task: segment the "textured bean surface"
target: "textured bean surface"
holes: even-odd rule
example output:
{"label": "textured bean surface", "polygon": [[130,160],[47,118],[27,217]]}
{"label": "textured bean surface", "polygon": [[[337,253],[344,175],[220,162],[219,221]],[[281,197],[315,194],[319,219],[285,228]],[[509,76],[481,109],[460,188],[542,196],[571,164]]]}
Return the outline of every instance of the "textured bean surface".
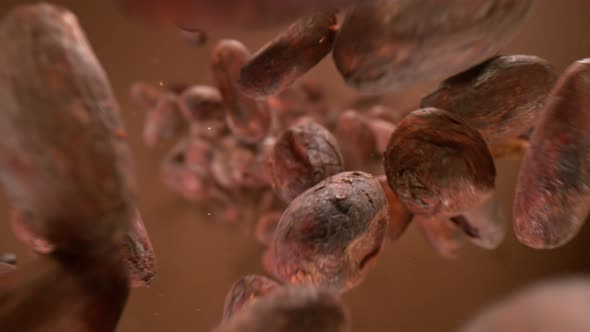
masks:
{"label": "textured bean surface", "polygon": [[287,203],[309,188],[328,177],[343,171],[343,163],[341,154],[336,140],[328,130],[308,118],[304,118],[286,130],[278,139],[270,155],[270,164],[273,181],[273,186],[278,196]]}
{"label": "textured bean surface", "polygon": [[255,275],[248,275],[241,278],[233,284],[225,299],[224,307],[223,320],[225,321],[229,319],[244,308],[252,304],[260,297],[265,296],[280,287],[277,283],[270,279],[263,276]]}
{"label": "textured bean surface", "polygon": [[106,76],[91,49],[73,14],[63,9],[44,4],[33,6],[23,6],[9,12],[0,25],[0,110],[0,180],[7,194],[17,208],[32,213],[41,221],[38,232],[61,248],[69,248],[73,252],[92,246],[98,250],[105,245],[109,245],[114,236],[122,236],[131,217],[134,186],[129,150],[120,118],[117,104]]}
{"label": "textured bean surface", "polygon": [[212,63],[213,77],[227,107],[226,120],[230,129],[235,136],[247,143],[258,143],[266,136],[270,128],[271,122],[271,118],[266,101],[258,101],[244,95],[238,89],[237,84],[242,67],[246,64],[251,55],[249,50],[239,41],[226,39],[217,43],[212,52]]}
{"label": "textured bean surface", "polygon": [[329,291],[315,288],[287,287],[272,292],[241,311],[234,317],[212,331],[217,332],[261,332],[265,331],[282,332],[350,332],[348,315],[339,298]]}
{"label": "textured bean surface", "polygon": [[389,185],[412,213],[430,216],[439,215],[455,215],[477,206],[490,196],[494,187],[495,171],[493,160],[485,143],[478,132],[468,126],[455,115],[445,111],[433,108],[427,108],[412,112],[401,122],[391,138],[385,156],[384,164]]}
{"label": "textured bean surface", "polygon": [[373,0],[361,3],[345,18],[333,52],[336,65],[348,84],[363,91],[370,92],[382,92],[392,90],[400,90],[419,82],[435,79],[443,79],[474,66],[495,55],[510,39],[514,33],[522,24],[532,4],[532,0],[450,0],[441,5],[440,0]]}
{"label": "textured bean surface", "polygon": [[239,84],[242,91],[251,97],[259,98],[277,94],[289,86],[317,64],[331,51],[336,34],[337,26],[337,19],[335,14],[330,12],[320,12],[315,14],[301,18],[294,23],[284,32],[259,50],[242,68]]}
{"label": "textured bean surface", "polygon": [[542,116],[531,137],[529,150],[525,154],[517,184],[513,214],[515,232],[519,240],[528,246],[547,249],[561,246],[567,243],[578,233],[585,221],[590,207],[590,58],[576,62],[569,67],[561,77],[549,96]]}
{"label": "textured bean surface", "polygon": [[590,281],[586,278],[572,278],[542,283],[526,289],[486,308],[460,330],[462,332],[551,332],[558,331],[579,332],[590,331],[590,325]]}
{"label": "textured bean surface", "polygon": [[534,126],[545,100],[556,80],[556,75],[552,66],[545,60],[535,56],[523,55],[510,55],[497,57],[446,80],[437,89],[422,100],[421,107],[434,107],[448,111],[457,115],[470,126],[479,131],[488,144],[500,142],[519,136]]}
{"label": "textured bean surface", "polygon": [[360,172],[344,172],[331,177],[304,192],[291,203],[279,221],[271,248],[275,264],[274,273],[285,281],[293,283],[304,283],[333,288],[340,291],[345,291],[357,285],[362,281],[381,249],[387,228],[387,201],[379,182],[370,175]]}

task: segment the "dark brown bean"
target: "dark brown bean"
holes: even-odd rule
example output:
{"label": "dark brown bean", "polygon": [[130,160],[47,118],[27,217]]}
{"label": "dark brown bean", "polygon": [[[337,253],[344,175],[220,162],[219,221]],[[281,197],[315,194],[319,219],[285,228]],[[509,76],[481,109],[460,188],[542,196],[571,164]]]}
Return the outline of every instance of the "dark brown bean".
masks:
{"label": "dark brown bean", "polygon": [[203,0],[117,0],[123,9],[129,14],[152,20],[170,22],[187,29],[209,28],[213,29],[222,26],[232,26],[242,28],[265,27],[288,22],[315,11],[337,8],[342,8],[363,0],[325,0],[321,1],[309,0],[285,0],[281,1],[271,0],[221,0],[217,1]]}
{"label": "dark brown bean", "polygon": [[60,257],[58,261],[49,256],[45,256],[31,264],[22,266],[10,273],[4,274],[0,280],[0,325],[3,331],[25,331],[30,332],[53,331],[110,332],[115,330],[128,295],[128,279],[119,259],[105,261],[101,258],[78,260],[71,257]]}
{"label": "dark brown bean", "polygon": [[416,216],[413,221],[414,224],[417,224],[419,229],[424,237],[437,254],[448,259],[453,259],[457,257],[460,249],[464,246],[466,237],[462,230],[450,220],[444,217],[422,216]]}
{"label": "dark brown bean", "polygon": [[300,19],[288,27],[286,31],[261,48],[242,68],[239,82],[239,86],[242,92],[253,98],[262,98],[278,94],[315,66],[331,51],[338,27],[335,12],[319,12]]}
{"label": "dark brown bean", "polygon": [[261,297],[265,296],[280,287],[276,282],[263,276],[255,275],[248,275],[241,278],[233,284],[225,299],[223,317],[223,321],[227,321],[234,316],[240,311],[256,302]]}
{"label": "dark brown bean", "polygon": [[489,147],[492,155],[494,159],[498,159],[521,160],[524,154],[530,145],[528,140],[519,137],[517,138],[513,138],[501,143],[492,145]]}
{"label": "dark brown bean", "polygon": [[170,92],[167,92],[162,95],[155,108],[148,113],[145,122],[143,135],[144,141],[147,146],[152,147],[161,142],[166,140],[170,140],[179,136],[187,129],[187,124],[184,118],[178,103],[178,97]]}
{"label": "dark brown bean", "polygon": [[468,126],[454,114],[434,108],[416,110],[404,118],[392,136],[387,149],[384,162],[389,185],[411,212],[428,216],[453,216],[477,206],[487,199],[493,192],[495,177],[495,167],[487,146],[479,133]]}
{"label": "dark brown bean", "polygon": [[511,38],[515,31],[519,29],[534,1],[528,0],[448,0],[442,7],[439,0],[375,0],[362,2],[346,16],[335,44],[333,54],[336,65],[348,84],[362,91],[377,93],[403,89],[419,82],[436,79],[443,79],[469,68],[495,55]]}
{"label": "dark brown bean", "polygon": [[328,177],[343,171],[342,158],[337,142],[327,129],[307,118],[303,118],[284,132],[278,139],[270,155],[270,159],[273,187],[278,196],[285,202],[289,203],[301,193]]}
{"label": "dark brown bean", "polygon": [[157,106],[162,96],[165,92],[165,90],[161,88],[151,84],[143,82],[137,82],[131,85],[130,92],[130,96],[133,102],[139,106],[148,110],[154,110]]}
{"label": "dark brown bean", "polygon": [[328,178],[309,189],[293,200],[279,221],[271,247],[273,251],[271,259],[275,264],[273,271],[282,280],[292,283],[307,283],[342,291],[349,290],[360,283],[374,264],[375,259],[381,250],[387,228],[388,215],[386,198],[378,181],[370,175],[362,172],[344,172]]}
{"label": "dark brown bean", "polygon": [[457,115],[470,126],[480,132],[485,141],[489,144],[501,143],[509,139],[517,137],[533,127],[544,104],[545,100],[556,80],[556,75],[552,66],[545,60],[535,56],[521,55],[509,55],[496,57],[464,72],[447,79],[437,89],[422,100],[421,107],[434,107],[448,111]]}
{"label": "dark brown bean", "polygon": [[365,170],[364,167],[375,155],[376,151],[376,139],[370,124],[369,119],[353,110],[349,110],[341,113],[337,120],[334,134],[337,139],[342,151],[346,168],[350,170]]}
{"label": "dark brown bean", "polygon": [[228,126],[234,135],[243,142],[253,144],[260,142],[267,134],[270,129],[271,123],[271,117],[268,105],[265,101],[258,101],[246,96],[241,93],[237,87],[237,82],[239,78],[241,69],[247,62],[250,57],[250,52],[243,44],[235,40],[230,40],[226,39],[217,43],[212,52],[212,68],[214,80],[222,95],[224,102],[227,107],[226,118]]}
{"label": "dark brown bean", "polygon": [[460,332],[525,332],[584,331],[590,331],[590,286],[590,281],[586,278],[570,278],[538,284],[521,291],[486,308],[480,312],[462,328]]}
{"label": "dark brown bean", "polygon": [[9,12],[0,25],[0,110],[0,180],[15,207],[34,215],[40,222],[35,231],[54,244],[61,252],[87,254],[116,245],[122,239],[133,213],[134,179],[130,154],[117,104],[106,76],[90,47],[74,15],[67,10],[45,4],[18,7]]}
{"label": "dark brown bean", "polygon": [[530,149],[525,153],[518,181],[513,214],[515,233],[521,242],[534,248],[545,249],[555,248],[566,244],[579,232],[587,217],[590,205],[590,129],[590,58],[574,62],[561,77],[548,98],[541,117],[530,140]]}
{"label": "dark brown bean", "polygon": [[480,247],[490,250],[497,248],[505,238],[507,221],[505,214],[496,194],[494,194],[480,205],[465,212],[461,215],[450,219],[460,228],[464,231],[470,241]]}
{"label": "dark brown bean", "polygon": [[[128,230],[123,241],[121,255],[125,260],[132,287],[146,287],[150,285],[152,280],[156,274],[156,257],[148,234],[139,211],[136,208]],[[57,251],[55,245],[44,238],[36,232],[36,226],[40,222],[35,220],[33,215],[13,208],[11,221],[16,237],[37,253],[44,255],[53,254]]]}
{"label": "dark brown bean", "polygon": [[261,244],[265,246],[269,246],[272,242],[273,236],[279,221],[283,213],[279,211],[271,211],[265,213],[261,216],[259,218],[256,225],[256,229],[255,234],[257,241]]}
{"label": "dark brown bean", "polygon": [[377,178],[384,192],[388,202],[389,221],[388,223],[387,236],[389,240],[394,241],[401,237],[414,217],[413,216],[388,185],[386,176],[378,176]]}
{"label": "dark brown bean", "polygon": [[268,331],[279,332],[350,332],[348,315],[339,298],[331,292],[325,289],[294,287],[284,287],[276,290],[247,307],[232,318],[213,330],[213,332],[264,332]]}

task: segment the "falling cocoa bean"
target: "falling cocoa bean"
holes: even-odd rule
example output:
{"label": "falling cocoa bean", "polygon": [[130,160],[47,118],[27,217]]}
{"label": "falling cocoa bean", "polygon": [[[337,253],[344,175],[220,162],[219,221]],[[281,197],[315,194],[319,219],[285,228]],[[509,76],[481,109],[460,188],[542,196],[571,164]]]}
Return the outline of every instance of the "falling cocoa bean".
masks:
{"label": "falling cocoa bean", "polygon": [[336,15],[331,12],[319,12],[308,16],[305,16],[295,22],[282,33],[259,50],[244,66],[241,70],[239,85],[242,92],[253,98],[262,98],[277,94],[292,84],[299,78],[320,62],[332,49],[338,27]]}
{"label": "falling cocoa bean", "polygon": [[439,0],[375,0],[361,2],[348,14],[343,23],[333,51],[335,64],[348,84],[362,91],[376,93],[399,90],[423,81],[446,78],[474,66],[495,55],[511,38],[523,23],[534,1],[528,0],[450,0],[441,5]]}
{"label": "falling cocoa bean", "polygon": [[333,288],[338,291],[346,291],[359,284],[365,277],[381,250],[387,228],[387,201],[379,182],[369,174],[358,172],[345,172],[330,177],[307,190],[292,201],[279,221],[271,246],[270,261],[275,263],[274,273],[284,281],[297,284],[301,283]]}
{"label": "falling cocoa bean", "polygon": [[402,120],[393,134],[386,151],[384,163],[389,185],[411,212],[428,216],[454,216],[477,206],[487,199],[493,193],[495,178],[495,167],[487,146],[479,133],[467,125],[455,115],[445,111],[433,108],[427,108],[412,112]]}
{"label": "falling cocoa bean", "polygon": [[545,60],[536,56],[522,55],[510,55],[496,57],[464,72],[447,79],[437,89],[422,100],[421,107],[434,107],[448,111],[457,115],[470,126],[480,132],[485,141],[489,144],[502,143],[509,139],[516,138],[534,126],[545,100],[556,80],[556,75],[552,66]]}
{"label": "falling cocoa bean", "polygon": [[74,15],[65,9],[46,4],[17,7],[7,14],[0,24],[0,110],[0,181],[14,206],[33,215],[39,222],[35,231],[63,252],[76,253],[100,251],[119,242],[127,229],[133,211],[134,179],[130,154],[117,104],[106,76],[90,47]]}
{"label": "falling cocoa bean", "polygon": [[517,238],[523,243],[531,247],[541,249],[549,249],[563,246],[574,238],[585,222],[590,208],[590,132],[590,58],[574,62],[562,75],[546,101],[544,109],[530,140],[530,147],[525,154],[518,179],[513,212],[514,220],[514,228]]}
{"label": "falling cocoa bean", "polygon": [[270,159],[273,187],[278,196],[285,202],[289,203],[301,193],[328,177],[343,171],[342,158],[337,141],[328,130],[308,118],[303,118],[284,132],[278,139],[270,155]]}

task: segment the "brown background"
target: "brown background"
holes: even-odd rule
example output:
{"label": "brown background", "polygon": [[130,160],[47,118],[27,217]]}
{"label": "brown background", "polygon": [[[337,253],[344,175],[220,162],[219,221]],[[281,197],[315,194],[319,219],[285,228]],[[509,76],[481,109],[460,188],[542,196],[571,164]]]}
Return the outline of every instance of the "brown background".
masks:
{"label": "brown background", "polygon": [[[118,330],[122,332],[181,331],[207,331],[219,322],[226,292],[234,280],[247,273],[261,272],[259,265],[260,248],[255,243],[249,229],[231,227],[212,222],[205,208],[185,203],[166,191],[158,181],[158,162],[166,147],[150,150],[141,143],[141,130],[145,112],[131,104],[127,94],[129,86],[135,80],[167,83],[180,81],[210,83],[208,60],[211,42],[202,49],[189,48],[171,27],[153,27],[123,16],[112,0],[70,0],[56,2],[73,10],[78,16],[95,50],[111,79],[128,129],[136,163],[139,186],[139,204],[157,251],[159,262],[159,275],[151,288],[134,290]],[[464,249],[457,260],[447,261],[436,256],[412,226],[408,233],[398,242],[391,245],[382,253],[377,265],[364,284],[345,295],[345,301],[351,313],[355,331],[451,331],[484,304],[517,288],[541,278],[589,271],[590,227],[586,227],[574,241],[562,249],[551,251],[535,251],[518,244],[511,233],[500,249],[489,252],[470,246]],[[539,0],[536,9],[524,28],[504,52],[534,54],[548,59],[560,70],[576,59],[590,56],[590,0]],[[309,75],[328,86],[329,98],[335,103],[346,104],[355,98],[354,91],[347,89],[338,77],[331,61],[327,59]],[[213,40],[226,37],[241,39],[252,49],[257,49],[280,29],[248,31],[232,28],[220,27],[210,33]],[[515,177],[519,166],[518,162],[501,162],[498,166],[498,185],[503,204],[510,211]],[[0,252],[16,252],[21,263],[35,259],[11,234],[7,221],[0,225]],[[414,108],[420,95],[426,93],[431,85],[425,85],[387,98],[403,109]],[[4,15],[10,7],[28,1],[0,0],[0,15]],[[3,196],[0,200],[0,214],[7,220],[8,206]]]}

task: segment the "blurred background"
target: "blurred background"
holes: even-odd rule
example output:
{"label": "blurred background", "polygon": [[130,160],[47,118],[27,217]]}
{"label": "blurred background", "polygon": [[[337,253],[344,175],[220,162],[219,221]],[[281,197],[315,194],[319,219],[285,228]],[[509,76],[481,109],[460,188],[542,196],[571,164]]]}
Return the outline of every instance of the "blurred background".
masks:
{"label": "blurred background", "polygon": [[[221,26],[208,31],[210,42],[201,48],[191,48],[172,26],[156,26],[125,16],[113,0],[53,1],[70,9],[77,15],[98,57],[109,76],[120,105],[135,159],[140,207],[158,256],[159,273],[152,287],[147,289],[134,289],[119,327],[118,332],[207,331],[220,321],[225,295],[234,281],[245,274],[262,273],[260,258],[263,249],[255,242],[251,225],[231,226],[216,221],[205,206],[188,203],[168,192],[159,181],[159,163],[169,146],[147,149],[142,142],[142,129],[146,111],[131,103],[128,93],[130,84],[138,80],[165,85],[180,82],[210,84],[209,54],[212,44],[220,38],[233,38],[241,40],[252,50],[256,50],[280,31],[282,26],[261,30],[250,30]],[[352,317],[354,331],[452,331],[484,305],[531,282],[562,275],[590,273],[590,225],[587,225],[575,240],[563,248],[551,251],[535,251],[518,243],[511,232],[500,248],[491,252],[467,245],[456,260],[445,260],[437,256],[413,226],[399,241],[387,246],[378,259],[377,265],[363,284],[345,295],[344,299]],[[549,60],[560,72],[574,60],[590,56],[590,0],[537,0],[536,7],[526,24],[503,53],[508,54],[534,54]],[[326,89],[328,101],[337,105],[350,105],[358,96],[356,92],[346,87],[329,57],[307,75]],[[35,258],[11,233],[8,222],[9,207],[4,197],[0,197],[0,252],[16,252],[20,265]],[[511,211],[514,185],[519,167],[518,161],[505,161],[497,164],[499,195],[507,213]],[[420,97],[430,91],[437,82],[431,82],[400,93],[386,96],[388,104],[407,111],[417,107]],[[13,6],[30,2],[18,0],[1,0],[0,17]]]}

